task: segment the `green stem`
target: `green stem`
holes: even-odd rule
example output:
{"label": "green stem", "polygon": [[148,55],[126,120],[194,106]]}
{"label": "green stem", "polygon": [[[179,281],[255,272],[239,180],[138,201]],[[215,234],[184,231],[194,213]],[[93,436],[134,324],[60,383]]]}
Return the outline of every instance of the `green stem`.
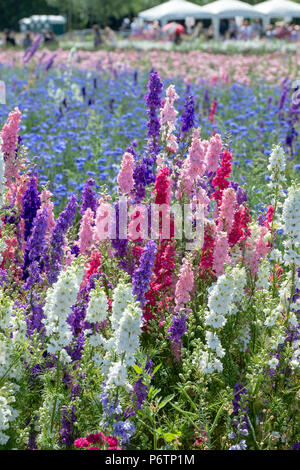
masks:
{"label": "green stem", "polygon": [[60,357],[60,353],[58,353],[57,360],[56,382],[55,387],[55,395],[54,404],[52,412],[51,421],[51,426],[50,430],[51,436],[53,433],[53,428],[54,424],[55,414],[57,403],[58,389],[59,381],[60,363],[59,361]]}

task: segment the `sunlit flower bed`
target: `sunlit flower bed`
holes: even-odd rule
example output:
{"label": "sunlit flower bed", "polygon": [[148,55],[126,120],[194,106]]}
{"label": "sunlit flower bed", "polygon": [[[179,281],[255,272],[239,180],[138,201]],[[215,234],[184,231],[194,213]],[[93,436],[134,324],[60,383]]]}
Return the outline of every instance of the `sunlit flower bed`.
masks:
{"label": "sunlit flower bed", "polygon": [[[179,119],[177,108],[179,98],[175,87],[169,84],[163,96],[163,84],[157,72],[151,72],[145,103],[147,110],[146,140],[124,147],[115,190],[96,189],[92,177],[85,182],[80,199],[72,194],[58,216],[54,216],[55,197],[40,180],[30,161],[35,152],[26,150],[26,138],[18,139],[22,116],[18,107],[11,111],[1,133],[0,184],[1,201],[0,342],[0,444],[3,449],[136,449],[221,449],[228,450],[299,449],[300,435],[298,415],[300,334],[299,313],[300,271],[300,187],[295,181],[295,169],[281,145],[274,145],[269,156],[261,212],[249,206],[247,192],[232,176],[234,158],[230,138],[215,132],[205,137],[196,123],[194,100],[188,94]],[[213,123],[217,107],[214,101],[209,108],[209,120]]]}

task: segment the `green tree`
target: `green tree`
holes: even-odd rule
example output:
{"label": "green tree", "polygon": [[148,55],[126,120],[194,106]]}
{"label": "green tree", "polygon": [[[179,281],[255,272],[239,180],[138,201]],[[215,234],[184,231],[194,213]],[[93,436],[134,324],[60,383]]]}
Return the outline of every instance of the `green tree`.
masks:
{"label": "green tree", "polygon": [[159,0],[76,0],[66,0],[64,3],[59,0],[47,0],[48,5],[59,9],[60,13],[65,14],[68,19],[69,28],[73,26],[82,26],[91,25],[94,23],[98,23],[102,26],[110,24],[111,20],[120,19],[129,16],[131,17],[135,15],[140,11],[161,3]]}

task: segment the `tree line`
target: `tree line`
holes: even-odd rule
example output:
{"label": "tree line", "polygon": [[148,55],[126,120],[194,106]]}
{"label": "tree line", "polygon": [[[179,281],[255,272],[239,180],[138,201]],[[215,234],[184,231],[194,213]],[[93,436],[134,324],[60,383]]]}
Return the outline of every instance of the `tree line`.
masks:
{"label": "tree line", "polygon": [[[34,14],[62,14],[66,16],[69,29],[74,28],[81,28],[88,27],[96,23],[103,27],[107,25],[113,27],[118,27],[124,17],[134,17],[138,12],[161,3],[166,0],[63,0],[0,0],[0,30],[6,28],[18,30],[19,26],[19,20]],[[195,3],[202,5],[209,4],[212,0],[191,0]],[[260,3],[261,0],[248,0],[248,3],[253,4]],[[296,1],[300,4],[300,0]]]}

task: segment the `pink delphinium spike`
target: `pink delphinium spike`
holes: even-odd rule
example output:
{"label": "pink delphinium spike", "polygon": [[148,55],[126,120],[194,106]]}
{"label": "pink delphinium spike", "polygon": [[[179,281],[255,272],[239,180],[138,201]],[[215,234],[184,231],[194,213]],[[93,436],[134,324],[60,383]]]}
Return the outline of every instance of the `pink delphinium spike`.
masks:
{"label": "pink delphinium spike", "polygon": [[206,165],[204,161],[204,157],[205,155],[201,139],[201,133],[200,129],[194,129],[193,134],[192,142],[189,151],[189,175],[194,179],[197,177],[202,177],[206,169]]}
{"label": "pink delphinium spike", "polygon": [[21,119],[21,114],[17,106],[9,115],[7,121],[4,126],[1,132],[2,144],[2,151],[6,157],[5,166],[5,178],[9,181],[13,178],[17,178],[20,169],[18,163],[15,159],[15,153],[17,149],[17,142],[18,138],[19,126]]}
{"label": "pink delphinium spike", "polygon": [[90,251],[93,244],[93,235],[94,227],[93,229],[94,219],[94,215],[93,211],[89,208],[87,208],[82,218],[80,227],[79,236],[79,243],[80,253],[85,254],[89,252]]}
{"label": "pink delphinium spike", "polygon": [[146,236],[147,235],[146,230],[148,228],[148,224],[146,223],[145,214],[146,216],[145,206],[136,206],[133,212],[130,216],[130,221],[128,225],[128,238],[132,240],[132,241],[143,240]]}
{"label": "pink delphinium spike", "polygon": [[234,189],[230,187],[224,190],[222,196],[222,200],[220,208],[218,224],[218,231],[225,231],[229,234],[231,230],[233,223],[234,219],[234,215],[236,208],[237,203],[236,198],[236,194]]}
{"label": "pink delphinium spike", "polygon": [[110,204],[102,199],[101,199],[97,208],[95,224],[93,231],[94,233],[94,241],[103,241],[111,237],[115,237],[110,232],[112,224],[112,209]]}
{"label": "pink delphinium spike", "polygon": [[17,106],[9,115],[7,121],[4,126],[1,132],[2,144],[2,152],[7,155],[11,155],[15,153],[17,146],[17,141],[19,128],[19,124],[21,120],[21,114]]}
{"label": "pink delphinium spike", "polygon": [[53,202],[51,200],[52,194],[49,190],[45,189],[46,190],[43,190],[40,197],[41,199],[41,207],[38,211],[38,214],[44,211],[45,208],[47,215],[47,239],[51,234],[55,225],[55,221],[54,214],[53,210],[54,206]]}
{"label": "pink delphinium spike", "polygon": [[134,168],[134,158],[132,154],[128,152],[125,152],[123,156],[121,167],[121,169],[118,176],[118,183],[121,190],[124,194],[127,194],[131,192],[133,188],[134,184],[133,174]]}
{"label": "pink delphinium spike", "polygon": [[[178,149],[178,145],[177,140],[173,132],[175,129],[178,112],[174,107],[174,103],[178,98],[174,85],[170,85],[166,92],[166,98],[160,111],[160,119],[162,139],[165,145],[166,150],[171,153],[176,153]],[[160,162],[160,167],[164,166]]]}
{"label": "pink delphinium spike", "polygon": [[215,134],[215,135],[211,137],[209,143],[207,147],[207,151],[205,157],[205,161],[207,166],[207,170],[210,172],[215,172],[218,167],[218,163],[220,155],[222,148],[222,140],[220,135],[219,134]]}
{"label": "pink delphinium spike", "polygon": [[189,302],[191,298],[190,293],[193,289],[194,285],[194,276],[192,266],[190,262],[184,257],[182,266],[180,269],[180,275],[176,285],[175,292],[175,296],[176,310],[179,311],[183,306]]}
{"label": "pink delphinium spike", "polygon": [[228,262],[228,242],[227,233],[225,232],[218,232],[215,244],[213,256],[213,270],[216,276],[221,276],[224,272],[224,265],[227,260]]}
{"label": "pink delphinium spike", "polygon": [[188,156],[185,160],[179,176],[180,184],[178,185],[178,189],[176,193],[176,197],[179,198],[185,193],[188,197],[191,197],[194,184],[197,179],[201,177],[205,173],[206,167],[205,160],[204,162],[205,153],[200,135],[201,135],[201,129],[194,129],[192,142],[189,148],[189,152]]}

